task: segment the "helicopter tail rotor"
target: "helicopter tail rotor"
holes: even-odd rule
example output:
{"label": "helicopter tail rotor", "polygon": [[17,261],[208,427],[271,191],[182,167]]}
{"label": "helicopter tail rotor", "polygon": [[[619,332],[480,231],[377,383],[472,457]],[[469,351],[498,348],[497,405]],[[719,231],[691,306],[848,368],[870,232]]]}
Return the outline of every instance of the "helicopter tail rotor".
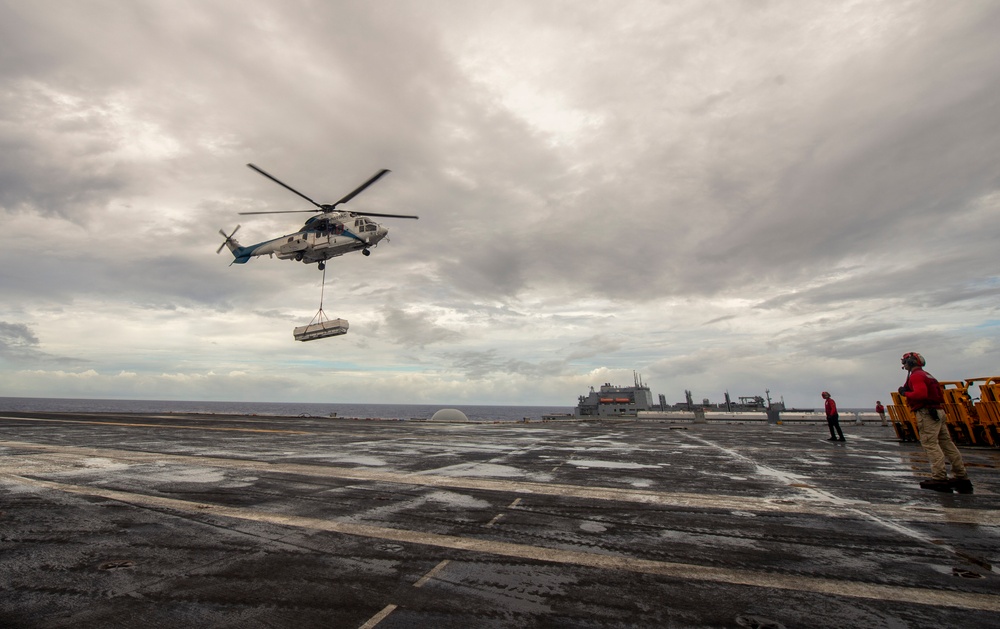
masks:
{"label": "helicopter tail rotor", "polygon": [[222,235],[225,239],[222,243],[217,250],[217,254],[221,253],[222,249],[229,245],[231,250],[235,247],[239,248],[239,244],[236,240],[232,239],[236,232],[240,229],[240,225],[237,225],[235,229],[231,233],[227,235],[221,228],[219,231],[220,235]]}

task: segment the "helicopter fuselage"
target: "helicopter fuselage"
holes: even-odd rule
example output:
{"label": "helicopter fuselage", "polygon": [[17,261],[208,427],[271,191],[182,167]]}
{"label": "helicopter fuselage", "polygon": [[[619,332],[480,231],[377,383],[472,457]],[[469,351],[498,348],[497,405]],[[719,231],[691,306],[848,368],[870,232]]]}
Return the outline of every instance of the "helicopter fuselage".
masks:
{"label": "helicopter fuselage", "polygon": [[321,263],[331,258],[357,251],[365,252],[376,245],[388,235],[388,229],[364,216],[357,216],[347,212],[315,216],[309,219],[300,231],[252,245],[242,246],[238,241],[231,239],[226,243],[234,256],[234,263],[242,264],[254,257],[266,255],[306,263]]}

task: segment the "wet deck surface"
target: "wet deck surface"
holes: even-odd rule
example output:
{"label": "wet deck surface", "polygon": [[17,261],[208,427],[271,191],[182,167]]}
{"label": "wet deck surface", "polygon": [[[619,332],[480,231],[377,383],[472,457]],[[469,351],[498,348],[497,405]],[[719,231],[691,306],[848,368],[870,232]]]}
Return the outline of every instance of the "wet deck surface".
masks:
{"label": "wet deck surface", "polygon": [[929,469],[919,445],[897,443],[891,428],[846,426],[847,443],[826,443],[826,426],[704,425],[641,423],[450,424],[263,417],[81,415],[0,413],[0,627],[519,627],[838,627],[997,627],[1000,599],[1000,451],[962,448],[976,487],[974,495],[941,494],[917,488]]}

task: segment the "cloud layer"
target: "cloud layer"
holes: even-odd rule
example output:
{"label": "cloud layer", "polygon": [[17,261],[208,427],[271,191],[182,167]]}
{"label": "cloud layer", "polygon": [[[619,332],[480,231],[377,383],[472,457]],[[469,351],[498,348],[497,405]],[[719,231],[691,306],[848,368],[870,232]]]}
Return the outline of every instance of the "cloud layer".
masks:
{"label": "cloud layer", "polygon": [[[899,385],[898,358],[905,351],[921,351],[939,380],[999,375],[997,242],[1000,238],[1000,40],[1000,8],[993,3],[719,2],[507,3],[114,2],[0,4],[0,291],[0,395],[427,403],[575,404],[576,396],[603,382],[631,383],[633,369],[668,400],[762,394],[765,388],[793,405],[817,406],[819,390],[830,390],[843,406],[870,406]],[[263,258],[238,267],[213,251],[238,222],[244,244],[291,233],[306,215],[237,216],[240,211],[310,209],[304,201],[243,166],[254,162],[318,201],[332,203],[384,166],[394,171],[348,204],[351,210],[421,215],[419,221],[380,219],[392,233],[369,257],[349,255],[329,263],[323,309],[351,321],[348,335],[304,344],[292,341],[290,328],[308,322],[319,306],[321,275],[313,266]]]}

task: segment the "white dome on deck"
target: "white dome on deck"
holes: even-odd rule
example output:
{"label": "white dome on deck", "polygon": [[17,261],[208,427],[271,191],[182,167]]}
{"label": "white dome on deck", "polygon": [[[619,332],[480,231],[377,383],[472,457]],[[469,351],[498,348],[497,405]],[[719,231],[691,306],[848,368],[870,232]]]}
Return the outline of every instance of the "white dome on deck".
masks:
{"label": "white dome on deck", "polygon": [[441,409],[434,413],[434,414],[430,420],[435,421],[469,422],[468,418],[465,413],[457,409]]}

